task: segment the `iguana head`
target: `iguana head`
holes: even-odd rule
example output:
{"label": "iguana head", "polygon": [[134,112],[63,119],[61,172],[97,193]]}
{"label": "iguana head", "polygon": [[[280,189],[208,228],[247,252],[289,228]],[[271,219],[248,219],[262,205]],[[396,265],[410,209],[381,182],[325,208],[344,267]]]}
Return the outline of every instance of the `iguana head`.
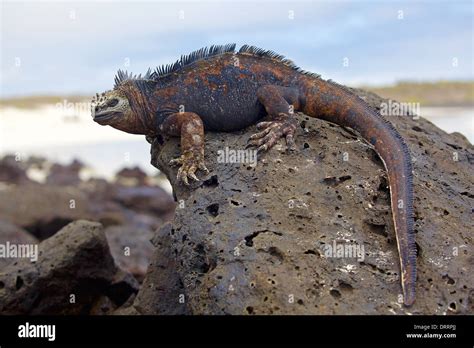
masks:
{"label": "iguana head", "polygon": [[128,98],[119,90],[113,90],[107,91],[101,94],[96,94],[96,95],[91,104],[91,111],[93,120],[101,125],[109,125],[113,127],[122,123],[127,119],[131,117],[132,111]]}
{"label": "iguana head", "polygon": [[128,133],[137,134],[147,134],[154,130],[148,129],[147,125],[152,114],[147,98],[147,89],[155,83],[151,78],[151,73],[149,70],[143,77],[140,75],[132,75],[120,70],[115,78],[115,84],[114,89],[96,95],[92,101],[91,106],[91,112],[94,121],[101,125],[108,125]]}

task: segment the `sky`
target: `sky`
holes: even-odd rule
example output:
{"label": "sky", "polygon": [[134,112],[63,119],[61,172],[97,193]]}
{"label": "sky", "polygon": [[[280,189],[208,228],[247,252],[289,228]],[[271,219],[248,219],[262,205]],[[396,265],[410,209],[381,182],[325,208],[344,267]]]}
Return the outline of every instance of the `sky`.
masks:
{"label": "sky", "polygon": [[255,45],[284,55],[303,68],[347,85],[386,85],[399,81],[474,80],[473,63],[474,59],[473,36],[474,2],[454,0],[439,1],[297,1],[112,1],[1,1],[1,33],[0,42],[1,54],[0,97],[57,94],[91,94],[112,88],[114,75],[119,68],[141,74],[150,68],[173,62],[182,55],[205,46],[230,43]]}

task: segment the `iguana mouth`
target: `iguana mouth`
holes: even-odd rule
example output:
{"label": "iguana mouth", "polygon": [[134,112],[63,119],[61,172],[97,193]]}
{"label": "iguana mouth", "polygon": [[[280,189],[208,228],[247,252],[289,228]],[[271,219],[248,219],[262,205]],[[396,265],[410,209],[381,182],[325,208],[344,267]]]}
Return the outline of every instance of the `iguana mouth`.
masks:
{"label": "iguana mouth", "polygon": [[116,117],[119,113],[115,112],[104,112],[100,113],[95,113],[93,116],[93,120],[98,123],[100,124],[112,119]]}

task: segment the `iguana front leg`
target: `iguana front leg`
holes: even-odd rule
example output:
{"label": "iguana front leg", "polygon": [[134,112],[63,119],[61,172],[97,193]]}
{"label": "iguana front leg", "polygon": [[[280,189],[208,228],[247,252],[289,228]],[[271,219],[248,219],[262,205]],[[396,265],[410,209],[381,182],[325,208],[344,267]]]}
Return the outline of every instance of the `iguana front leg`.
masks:
{"label": "iguana front leg", "polygon": [[180,165],[177,175],[177,179],[187,185],[189,184],[188,177],[197,181],[199,180],[195,174],[199,168],[207,173],[210,171],[206,168],[204,161],[204,129],[202,120],[197,114],[190,112],[184,112],[182,113],[174,113],[167,117],[160,127],[160,130],[165,134],[172,136],[181,136],[181,156],[170,161],[170,165]]}
{"label": "iguana front leg", "polygon": [[300,108],[299,93],[296,88],[285,87],[273,85],[267,85],[259,88],[257,95],[259,101],[265,108],[271,120],[258,123],[257,127],[261,132],[252,135],[249,140],[249,146],[254,146],[258,147],[258,151],[266,151],[273,147],[281,137],[285,137],[288,149],[293,150],[295,149],[294,137],[297,126],[297,122],[292,113]]}

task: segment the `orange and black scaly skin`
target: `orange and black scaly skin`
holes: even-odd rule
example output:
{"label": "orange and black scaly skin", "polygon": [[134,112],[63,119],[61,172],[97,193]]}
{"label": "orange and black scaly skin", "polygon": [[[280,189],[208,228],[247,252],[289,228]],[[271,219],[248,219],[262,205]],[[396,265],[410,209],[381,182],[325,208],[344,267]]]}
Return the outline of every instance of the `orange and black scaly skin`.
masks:
{"label": "orange and black scaly skin", "polygon": [[[303,71],[287,60],[273,52],[247,46],[242,47],[239,52],[234,52],[234,44],[197,51],[175,63],[158,71],[138,89],[137,81],[126,81],[117,88],[128,88],[127,94],[133,109],[141,120],[134,123],[146,128],[146,133],[152,135],[160,132],[181,137],[183,156],[176,161],[183,166],[184,178],[187,184],[186,171],[192,167],[191,174],[198,168],[204,169],[204,131],[231,131],[243,129],[258,122],[268,114],[270,121],[259,123],[260,132],[251,137],[250,145],[257,146],[261,150],[269,150],[280,137],[285,137],[288,145],[293,149],[296,124],[292,111],[301,111],[312,117],[320,118],[339,125],[353,128],[372,144],[383,161],[388,172],[391,196],[392,213],[395,227],[401,267],[401,280],[405,305],[410,306],[415,301],[416,253],[413,220],[413,191],[411,158],[408,148],[394,127],[361,99],[342,86],[322,79],[317,75]],[[197,162],[192,157],[200,157]]]}

